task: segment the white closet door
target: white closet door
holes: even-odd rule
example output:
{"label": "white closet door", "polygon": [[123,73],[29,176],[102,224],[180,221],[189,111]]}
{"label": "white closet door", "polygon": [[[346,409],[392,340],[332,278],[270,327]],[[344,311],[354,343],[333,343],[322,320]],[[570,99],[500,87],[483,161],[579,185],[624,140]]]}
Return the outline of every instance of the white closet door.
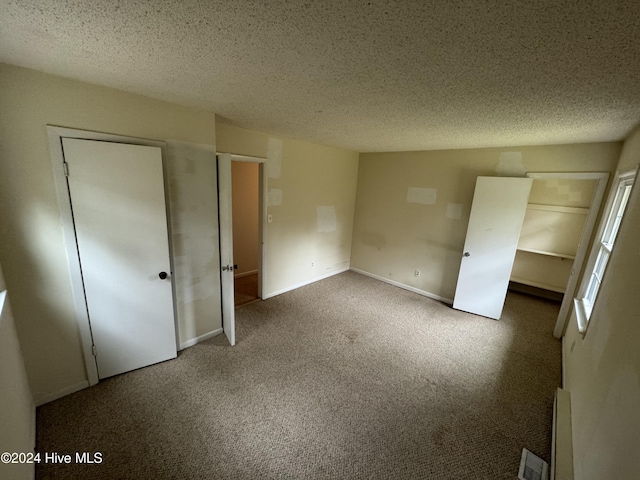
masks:
{"label": "white closet door", "polygon": [[74,139],[63,139],[64,156],[68,171],[68,182],[83,280],[99,377],[104,378],[176,357],[176,337],[171,282],[166,211],[161,150],[154,147]]}
{"label": "white closet door", "polygon": [[454,300],[453,308],[495,319],[500,318],[504,303],[532,183],[532,178],[491,177],[478,177],[476,185]]}
{"label": "white closet door", "polygon": [[220,154],[218,157],[219,211],[220,233],[220,259],[221,269],[223,330],[231,345],[235,345],[235,316],[234,293],[234,275],[233,242],[232,203],[232,187],[231,154]]}

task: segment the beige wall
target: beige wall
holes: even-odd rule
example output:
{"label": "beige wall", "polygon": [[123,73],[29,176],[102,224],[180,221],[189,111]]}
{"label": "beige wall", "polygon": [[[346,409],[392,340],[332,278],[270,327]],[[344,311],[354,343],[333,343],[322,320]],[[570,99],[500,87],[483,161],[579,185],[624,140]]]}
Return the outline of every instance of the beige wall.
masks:
{"label": "beige wall", "polygon": [[358,164],[358,153],[296,140],[271,137],[266,134],[230,126],[217,119],[216,130],[218,151],[267,158],[269,203],[267,212],[272,215],[273,221],[267,225],[267,275],[262,294],[267,297],[340,270],[349,267],[351,239]]}
{"label": "beige wall", "polygon": [[[0,452],[33,452],[35,445],[35,408],[28,382],[21,352],[8,299],[6,295],[2,270],[0,269],[0,438]],[[0,461],[0,478],[8,480],[28,479],[34,477],[34,464],[5,464]]]}
{"label": "beige wall", "polygon": [[[2,174],[0,178],[0,256],[9,290],[17,329],[34,398],[38,401],[79,386],[87,380],[75,318],[59,213],[55,192],[46,128],[46,124],[160,140],[174,139],[201,144],[215,145],[215,117],[213,113],[174,105],[141,96],[61,78],[7,65],[0,65],[0,158]],[[190,190],[189,174],[169,178],[178,185],[172,192],[172,199],[181,208],[189,208],[189,200],[179,194]],[[194,334],[207,329],[203,325],[193,329]],[[181,212],[172,205],[172,213],[179,216]],[[179,244],[173,253],[181,253]]]}
{"label": "beige wall", "polygon": [[[579,171],[610,172],[614,169],[621,147],[619,143],[592,144],[527,147],[387,153],[362,153],[360,157],[351,265],[356,268],[445,299],[453,299],[476,179],[480,175],[507,175],[522,176],[527,172],[575,172]],[[435,189],[435,204],[412,203],[408,201],[408,190],[412,188]],[[420,277],[413,276],[416,269],[421,271]],[[433,190],[425,190],[432,195]]]}
{"label": "beige wall", "polygon": [[213,146],[189,144],[183,142],[169,141],[167,151],[167,171],[170,206],[173,265],[174,273],[173,277],[176,290],[176,307],[179,331],[179,340],[181,348],[191,345],[194,339],[222,328],[222,316],[220,300],[220,271],[218,209],[217,168],[215,150]]}
{"label": "beige wall", "polygon": [[[640,190],[637,178],[601,288],[584,339],[578,331],[575,319],[573,315],[564,340],[565,386],[571,393],[575,479],[598,480],[604,479],[629,480],[637,478],[640,471],[640,457],[637,452],[640,445],[640,298],[638,294],[640,283]],[[618,168],[621,173],[634,169],[640,164],[640,128],[636,130],[624,144]]]}
{"label": "beige wall", "polygon": [[234,274],[239,275],[244,273],[258,270],[259,266],[259,173],[260,163],[232,161],[232,198],[233,220],[233,252],[234,264],[239,265]]}

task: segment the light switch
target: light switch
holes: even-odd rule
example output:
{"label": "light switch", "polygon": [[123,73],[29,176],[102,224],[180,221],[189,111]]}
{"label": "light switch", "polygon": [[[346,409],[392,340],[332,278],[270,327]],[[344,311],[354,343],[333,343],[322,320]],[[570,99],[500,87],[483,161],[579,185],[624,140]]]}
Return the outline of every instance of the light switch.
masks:
{"label": "light switch", "polygon": [[268,223],[272,223],[273,219],[271,214],[268,214]]}

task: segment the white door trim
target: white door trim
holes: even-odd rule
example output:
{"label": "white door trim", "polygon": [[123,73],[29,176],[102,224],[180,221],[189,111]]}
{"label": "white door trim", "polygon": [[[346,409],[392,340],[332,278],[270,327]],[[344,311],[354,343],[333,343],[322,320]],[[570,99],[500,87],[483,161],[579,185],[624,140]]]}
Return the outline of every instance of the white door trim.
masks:
{"label": "white door trim", "polygon": [[[47,125],[47,130],[57,198],[60,212],[64,241],[64,246],[66,252],[74,302],[75,317],[80,333],[82,347],[89,386],[97,384],[99,380],[96,362],[92,349],[93,343],[81,272],[79,255],[76,241],[70,197],[64,167],[64,155],[62,145],[62,138],[70,138],[159,147],[162,151],[165,191],[167,191],[167,180],[165,160],[165,142],[124,136]],[[171,223],[169,217],[168,195],[166,195],[166,204],[169,251],[171,266],[173,272],[173,256],[171,242]],[[174,310],[174,322],[177,317],[175,310],[175,285],[172,281],[172,290]],[[176,323],[176,343],[178,340]]]}
{"label": "white door trim", "polygon": [[[259,241],[261,246],[260,251],[258,278],[258,294],[261,299],[264,299],[265,286],[268,278],[267,273],[267,216],[267,198],[268,194],[267,179],[267,170],[266,166],[267,158],[241,155],[231,153],[231,160],[234,161],[259,163]],[[229,152],[217,152],[218,155]]]}
{"label": "white door trim", "polygon": [[584,228],[572,267],[572,272],[568,281],[559,313],[553,333],[555,337],[560,338],[564,335],[573,303],[579,277],[586,257],[589,244],[593,235],[593,232],[603,199],[610,173],[590,172],[560,173],[548,172],[541,173],[537,172],[529,172],[526,176],[535,179],[553,179],[588,180],[597,180],[598,184],[593,196],[585,222]]}

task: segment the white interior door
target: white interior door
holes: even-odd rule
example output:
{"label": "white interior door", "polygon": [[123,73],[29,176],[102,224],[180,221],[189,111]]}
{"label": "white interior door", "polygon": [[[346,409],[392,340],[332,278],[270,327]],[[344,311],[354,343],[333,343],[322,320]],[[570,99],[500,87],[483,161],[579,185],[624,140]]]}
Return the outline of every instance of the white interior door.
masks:
{"label": "white interior door", "polygon": [[218,181],[220,236],[220,254],[222,294],[222,310],[223,330],[231,345],[235,345],[235,316],[234,293],[234,275],[233,242],[232,203],[232,187],[231,154],[221,154],[217,156],[218,162]]}
{"label": "white interior door", "polygon": [[504,303],[532,183],[531,178],[481,177],[477,179],[453,306],[457,309],[496,319],[500,318]]}
{"label": "white interior door", "polygon": [[167,222],[161,150],[154,147],[64,138],[63,143],[64,157],[68,172],[68,182],[85,293],[99,378],[104,378],[176,357],[176,339],[170,269]]}

